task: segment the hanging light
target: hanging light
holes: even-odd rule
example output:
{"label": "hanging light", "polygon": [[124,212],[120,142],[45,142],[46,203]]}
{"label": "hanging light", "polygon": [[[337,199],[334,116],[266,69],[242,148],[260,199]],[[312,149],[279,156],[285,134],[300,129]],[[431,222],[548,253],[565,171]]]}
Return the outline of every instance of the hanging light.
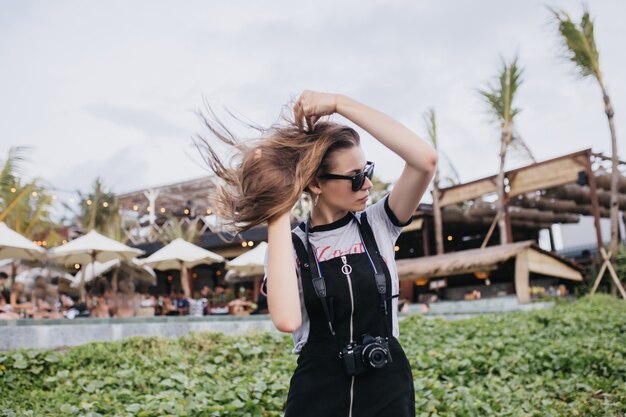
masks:
{"label": "hanging light", "polygon": [[92,206],[92,200],[88,199],[86,202],[86,204],[90,206],[91,204]]}
{"label": "hanging light", "polygon": [[253,241],[248,241],[248,246],[251,247],[255,244],[254,243]]}
{"label": "hanging light", "polygon": [[133,205],[133,211],[138,211],[138,206],[137,205]]}
{"label": "hanging light", "polygon": [[489,271],[483,272],[485,271],[476,271],[475,273],[474,271],[474,276],[478,279],[487,279],[489,276]]}
{"label": "hanging light", "polygon": [[106,208],[109,206],[108,202],[103,202],[103,207]]}
{"label": "hanging light", "polygon": [[161,213],[165,213],[166,209],[165,208],[161,208],[160,211]]}
{"label": "hanging light", "polygon": [[415,280],[415,285],[420,286],[424,286],[428,284],[428,278],[423,278],[423,277]]}
{"label": "hanging light", "polygon": [[241,243],[242,247],[247,247],[248,246],[247,241],[246,243],[245,241]]}
{"label": "hanging light", "polygon": [[394,249],[396,252],[400,250],[400,248],[397,244],[394,248]]}

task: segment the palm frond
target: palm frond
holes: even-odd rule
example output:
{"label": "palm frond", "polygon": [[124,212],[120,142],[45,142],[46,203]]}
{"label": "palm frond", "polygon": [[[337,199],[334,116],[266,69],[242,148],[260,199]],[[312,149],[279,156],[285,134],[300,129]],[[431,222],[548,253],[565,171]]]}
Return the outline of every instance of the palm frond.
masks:
{"label": "palm frond", "polygon": [[436,150],[438,146],[437,141],[437,133],[436,118],[435,109],[431,107],[427,111],[423,117],[425,125],[426,124],[428,136]]}
{"label": "palm frond", "polygon": [[2,165],[2,169],[0,171],[0,191],[3,191],[12,187],[13,187],[21,171],[21,162],[26,161],[25,153],[29,151],[30,147],[18,146],[9,148],[7,156]]}
{"label": "palm frond", "polygon": [[518,133],[514,132],[512,136],[512,140],[511,144],[514,148],[516,150],[520,153],[525,157],[533,162],[537,162],[535,157],[532,151],[526,142]]}
{"label": "palm frond", "polygon": [[579,73],[582,77],[593,76],[600,80],[601,76],[599,65],[599,52],[596,45],[594,33],[594,24],[587,9],[584,12],[580,24],[576,25],[565,11],[550,9],[559,23],[558,29],[563,42],[565,58],[574,63]]}
{"label": "palm frond", "polygon": [[24,201],[28,199],[28,197],[34,189],[34,185],[28,183],[28,185],[19,190],[15,193],[15,197],[11,200],[7,200],[5,208],[0,212],[0,221],[4,221],[5,218],[10,214]]}
{"label": "palm frond", "polygon": [[522,110],[513,106],[518,89],[523,82],[522,77],[523,70],[518,64],[518,59],[516,56],[508,65],[502,58],[502,67],[495,81],[488,85],[486,89],[479,89],[478,92],[483,98],[488,108],[488,110],[495,119],[501,123],[507,123],[512,124],[515,117]]}
{"label": "palm frond", "polygon": [[442,156],[446,163],[445,166],[446,166],[445,171],[451,171],[445,175],[445,180],[450,184],[448,185],[453,185],[460,184],[462,181],[459,173],[452,162],[450,158],[444,151],[440,151]]}

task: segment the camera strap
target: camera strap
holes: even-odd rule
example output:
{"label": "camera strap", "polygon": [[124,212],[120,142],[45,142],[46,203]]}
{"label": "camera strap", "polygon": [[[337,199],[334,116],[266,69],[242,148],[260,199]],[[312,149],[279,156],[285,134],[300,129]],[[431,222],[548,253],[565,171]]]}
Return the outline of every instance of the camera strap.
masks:
{"label": "camera strap", "polygon": [[305,229],[307,244],[306,250],[301,239],[294,233],[292,233],[292,240],[297,254],[301,264],[301,270],[309,270],[311,275],[313,286],[317,296],[321,302],[323,310],[327,320],[328,327],[336,343],[339,352],[341,352],[342,348],[337,337],[336,333],[332,324],[333,320],[332,304],[330,310],[326,298],[327,296],[325,282],[321,275],[318,261],[311,248],[312,246],[308,240],[308,224],[305,224]]}
{"label": "camera strap", "polygon": [[331,334],[336,338],[336,334],[332,325],[332,321],[326,300],[327,295],[325,282],[320,270],[318,258],[314,253],[313,248],[309,241],[309,224],[308,220],[305,224],[306,246],[308,261],[310,268],[313,286],[317,296],[321,299],[324,313],[326,317]]}
{"label": "camera strap", "polygon": [[[379,250],[370,225],[369,224],[366,213],[362,212],[359,220],[353,212],[352,214],[359,227],[359,232],[362,242],[364,243],[365,251],[374,270],[375,279],[380,301],[380,308],[383,315],[384,326],[387,339],[389,339],[389,329],[387,319],[389,312],[387,307],[386,288],[386,279],[383,267],[381,261],[382,257],[379,252]],[[392,298],[398,295],[392,296]],[[373,253],[373,258],[371,255]]]}

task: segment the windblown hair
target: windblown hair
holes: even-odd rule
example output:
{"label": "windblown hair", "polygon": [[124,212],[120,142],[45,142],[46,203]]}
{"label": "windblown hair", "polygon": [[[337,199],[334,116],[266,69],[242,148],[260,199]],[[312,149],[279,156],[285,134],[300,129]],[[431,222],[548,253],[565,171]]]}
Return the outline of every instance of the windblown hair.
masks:
{"label": "windblown hair", "polygon": [[358,146],[360,142],[359,135],[354,129],[334,122],[306,119],[297,110],[293,117],[283,116],[284,123],[275,124],[268,129],[256,127],[261,137],[251,140],[245,141],[238,139],[220,122],[209,107],[209,116],[199,113],[205,125],[215,137],[236,150],[228,164],[221,159],[207,138],[199,136],[197,144],[210,168],[222,182],[217,184],[217,192],[211,199],[226,227],[236,234],[278,217],[291,210],[304,192],[309,192],[307,186],[321,175],[329,172],[333,152]]}

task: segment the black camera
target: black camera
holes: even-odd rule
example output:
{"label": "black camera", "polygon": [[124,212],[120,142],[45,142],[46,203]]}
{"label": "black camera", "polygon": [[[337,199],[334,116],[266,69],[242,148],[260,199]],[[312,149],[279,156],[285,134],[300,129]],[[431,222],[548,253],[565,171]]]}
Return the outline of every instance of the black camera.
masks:
{"label": "black camera", "polygon": [[353,343],[348,344],[340,353],[340,357],[342,360],[345,368],[348,375],[357,375],[371,369],[383,368],[388,363],[392,363],[392,359],[387,340],[381,337],[375,338],[368,334],[363,335],[361,344]]}

